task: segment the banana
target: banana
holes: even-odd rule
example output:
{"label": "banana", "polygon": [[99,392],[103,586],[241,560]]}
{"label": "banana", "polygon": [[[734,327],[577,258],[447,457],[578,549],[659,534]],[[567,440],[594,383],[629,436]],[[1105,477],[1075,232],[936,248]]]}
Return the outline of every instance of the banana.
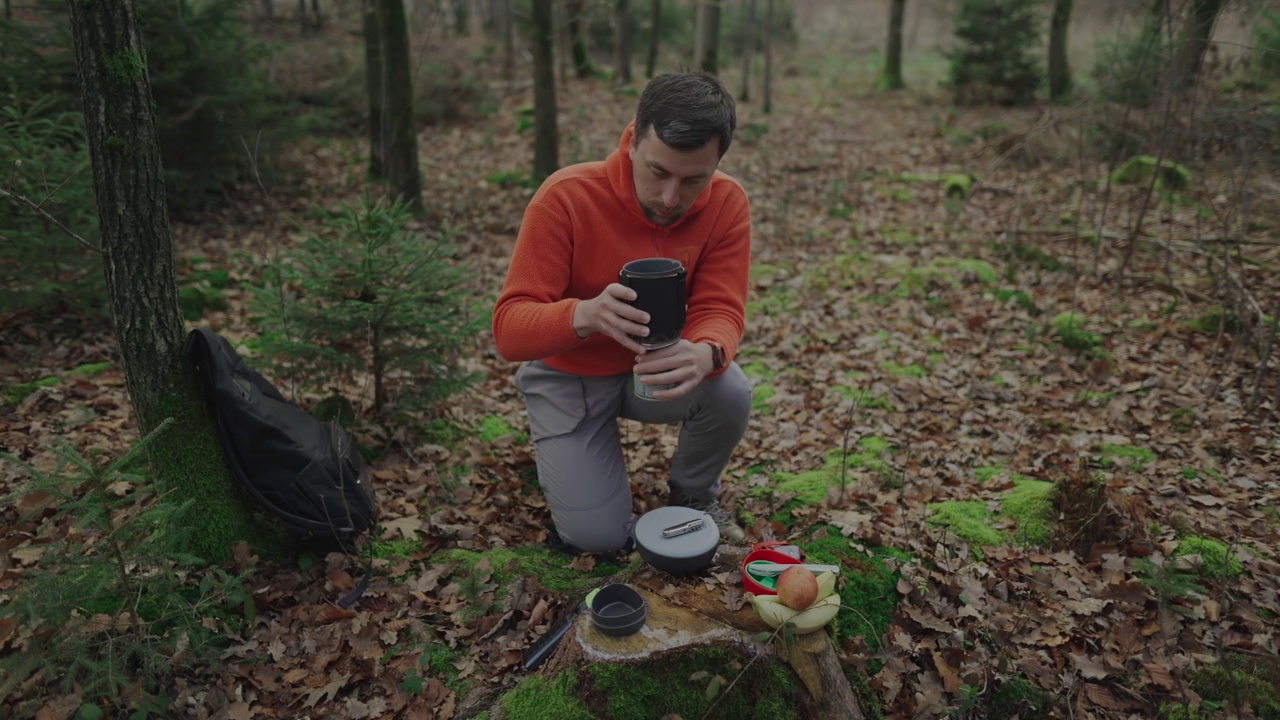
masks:
{"label": "banana", "polygon": [[817,575],[816,579],[818,587],[818,592],[816,596],[815,605],[822,600],[831,595],[835,592],[836,575],[828,570]]}
{"label": "banana", "polygon": [[805,610],[799,612],[780,603],[775,596],[758,596],[748,593],[748,600],[759,617],[772,628],[776,628],[785,623],[790,624],[796,634],[808,634],[824,627],[839,613],[840,599],[837,594],[832,593]]}

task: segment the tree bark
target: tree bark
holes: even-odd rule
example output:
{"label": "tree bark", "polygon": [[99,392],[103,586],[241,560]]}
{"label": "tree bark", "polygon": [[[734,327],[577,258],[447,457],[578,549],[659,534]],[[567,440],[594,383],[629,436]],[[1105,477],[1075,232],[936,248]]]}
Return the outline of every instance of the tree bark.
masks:
{"label": "tree bark", "polygon": [[470,0],[453,0],[454,34],[457,37],[464,37],[470,34]]}
{"label": "tree bark", "polygon": [[362,0],[363,30],[365,44],[366,78],[368,102],[369,143],[370,147],[369,177],[380,180],[387,178],[383,158],[383,154],[385,142],[383,137],[385,106],[383,71],[382,44],[377,0]]}
{"label": "tree bark", "polygon": [[651,0],[651,21],[648,58],[646,65],[646,77],[653,78],[656,72],[661,26],[661,0]]}
{"label": "tree bark", "polygon": [[758,31],[756,21],[756,15],[757,5],[756,0],[742,0],[745,6],[744,19],[742,83],[738,100],[742,102],[748,102],[750,97],[750,82],[751,68],[755,52],[755,39]]}
{"label": "tree bark", "polygon": [[513,0],[500,0],[500,6],[501,14],[500,23],[503,45],[503,76],[508,80],[515,80],[515,29]]}
{"label": "tree bark", "polygon": [[190,533],[185,543],[196,555],[215,561],[227,558],[236,539],[261,540],[262,533],[254,529],[251,511],[235,491],[225,467],[195,370],[180,357],[186,334],[180,310],[153,104],[135,0],[103,2],[67,1],[99,219],[106,287],[129,394],[141,433],[148,434],[171,416],[176,422],[147,446],[156,484],[193,509],[173,525]]}
{"label": "tree bark", "polygon": [[632,80],[630,61],[630,38],[629,25],[630,5],[629,0],[615,0],[614,22],[615,26],[615,74],[614,83],[615,87],[630,84]]}
{"label": "tree bark", "polygon": [[772,60],[772,42],[774,30],[774,6],[775,0],[767,0],[767,4],[764,39],[764,54],[765,58],[764,73],[764,95],[763,110],[765,114],[770,114],[772,110],[772,79],[773,75]]}
{"label": "tree bark", "polygon": [[1185,90],[1192,88],[1203,64],[1203,59],[1209,44],[1218,15],[1224,4],[1224,0],[1192,0],[1191,8],[1186,18],[1181,46],[1177,64],[1178,74],[1176,86]]}
{"label": "tree bark", "polygon": [[422,213],[421,183],[413,105],[411,58],[403,0],[376,0],[379,5],[378,18],[381,32],[383,95],[385,100],[382,161],[392,192],[412,209],[416,216]]}
{"label": "tree bark", "polygon": [[697,24],[695,50],[695,60],[699,69],[714,75],[718,73],[719,35],[721,8],[721,0],[699,0],[697,19]]}
{"label": "tree bark", "polygon": [[585,43],[582,27],[585,11],[584,0],[567,0],[566,8],[567,22],[574,68],[578,79],[584,79],[590,77],[594,72],[587,47]]}
{"label": "tree bark", "polygon": [[1067,98],[1072,88],[1072,79],[1067,50],[1069,24],[1073,6],[1073,0],[1055,0],[1052,12],[1049,35],[1048,58],[1049,93],[1051,101],[1060,101]]}
{"label": "tree bark", "polygon": [[552,51],[552,0],[533,0],[532,7],[533,62],[535,106],[534,110],[535,146],[533,176],[539,183],[559,168],[556,93]]}
{"label": "tree bark", "polygon": [[890,0],[890,18],[886,48],[885,66],[879,82],[879,89],[883,91],[898,90],[905,87],[902,71],[903,35],[906,0]]}

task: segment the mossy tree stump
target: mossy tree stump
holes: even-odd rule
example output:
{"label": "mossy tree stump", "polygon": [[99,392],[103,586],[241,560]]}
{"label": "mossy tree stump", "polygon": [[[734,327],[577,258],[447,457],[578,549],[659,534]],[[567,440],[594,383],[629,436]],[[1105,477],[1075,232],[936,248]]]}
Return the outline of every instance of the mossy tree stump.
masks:
{"label": "mossy tree stump", "polygon": [[[766,646],[757,641],[759,634],[771,631],[746,604],[737,604],[741,589],[738,567],[745,550],[722,545],[713,568],[695,577],[678,577],[647,568],[631,579],[630,584],[641,592],[650,606],[644,629],[626,637],[609,637],[594,627],[589,613],[581,614],[538,673],[556,679],[566,672],[603,664],[625,666],[658,661],[678,664],[681,658],[709,648],[718,648],[740,656],[739,668],[775,661],[789,667],[798,683],[784,681],[790,686],[787,704],[795,708],[797,718],[814,719],[847,718],[860,720],[866,715],[841,666],[830,638],[824,631],[797,636],[790,643],[777,636]],[[746,684],[730,685],[740,670],[727,666],[710,672],[721,676],[724,682],[716,693],[751,693]],[[491,720],[511,717],[499,702],[493,709]],[[710,717],[725,717],[717,707]],[[680,715],[685,720],[696,720],[699,715]],[[761,651],[769,654],[768,658],[756,657]],[[688,677],[676,679],[687,686]]]}

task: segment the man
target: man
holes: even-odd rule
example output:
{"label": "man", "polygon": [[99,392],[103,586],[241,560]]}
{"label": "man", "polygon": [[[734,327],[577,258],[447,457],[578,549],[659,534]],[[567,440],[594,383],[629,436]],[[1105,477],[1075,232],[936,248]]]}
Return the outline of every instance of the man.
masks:
{"label": "man", "polygon": [[[616,420],[619,416],[645,422],[682,422],[679,444],[670,464],[669,504],[703,509],[715,519],[724,538],[741,541],[745,535],[718,501],[721,475],[747,427],[751,392],[748,380],[733,360],[743,332],[751,236],[749,204],[741,185],[717,169],[737,125],[734,99],[714,77],[700,73],[676,73],[653,78],[641,96],[636,117],[606,160],[563,168],[545,181],[526,209],[501,296],[494,309],[493,330],[498,350],[505,359],[523,362],[516,375],[517,388],[525,395],[540,480],[559,539],[579,552],[614,551],[628,546],[632,501]],[[649,317],[631,305],[636,293],[617,282],[623,264],[649,256],[679,259],[687,272],[687,321],[680,340],[667,348],[648,350],[629,336],[645,337]],[[633,372],[647,386],[673,385],[645,400],[633,393]]]}

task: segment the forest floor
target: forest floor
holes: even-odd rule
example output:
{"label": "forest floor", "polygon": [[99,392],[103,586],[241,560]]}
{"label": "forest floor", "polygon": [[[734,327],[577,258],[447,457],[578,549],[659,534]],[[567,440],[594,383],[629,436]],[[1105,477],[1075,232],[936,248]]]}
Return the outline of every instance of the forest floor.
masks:
{"label": "forest floor", "polygon": [[[1274,368],[1257,384],[1259,357],[1240,320],[1221,323],[1213,299],[1224,281],[1250,288],[1260,308],[1276,307],[1280,227],[1257,222],[1229,276],[1205,270],[1220,218],[1234,211],[1230,166],[1196,168],[1192,187],[1143,207],[1146,187],[1107,183],[1109,166],[1080,149],[1087,143],[1063,109],[953,109],[929,91],[871,95],[866,77],[829,67],[810,71],[784,63],[776,83],[775,112],[765,115],[757,99],[740,104],[739,133],[722,166],[748,189],[755,219],[751,303],[739,361],[756,387],[752,424],[725,477],[724,502],[739,512],[752,541],[840,544],[856,556],[893,548],[892,610],[874,632],[838,635],[842,660],[864,674],[886,717],[995,716],[996,692],[1019,678],[1047,693],[1039,711],[1054,717],[1152,718],[1167,703],[1200,705],[1205,665],[1244,662],[1274,684],[1280,609],[1280,453]],[[486,332],[467,362],[483,379],[437,411],[455,429],[445,437],[427,434],[433,418],[379,419],[368,413],[368,388],[344,388],[365,412],[355,434],[381,453],[372,464],[382,512],[372,585],[350,611],[331,604],[364,571],[360,559],[338,555],[309,567],[239,557],[257,608],[256,621],[228,639],[223,665],[182,674],[173,693],[180,716],[232,718],[461,717],[469,699],[517,685],[521,653],[594,583],[635,570],[634,557],[572,558],[544,552],[549,516],[536,484],[523,404],[513,385],[514,365],[499,359]],[[0,446],[46,469],[55,440],[119,455],[137,436],[109,323],[80,319],[48,328],[9,324],[0,364],[9,385],[61,377],[0,408]],[[239,343],[255,334],[244,300],[266,266],[300,239],[311,208],[357,201],[364,193],[362,141],[339,137],[310,140],[288,149],[294,173],[266,193],[249,187],[227,208],[173,229],[183,278],[213,267],[230,270],[226,307],[199,320]],[[528,175],[531,135],[516,133],[517,108],[532,102],[527,85],[494,92],[494,112],[423,130],[419,138],[428,212],[461,227],[461,261],[476,271],[474,312],[490,312],[531,189],[497,180]],[[612,93],[601,79],[561,87],[562,163],[605,157],[635,110],[635,93]],[[621,423],[638,513],[661,504],[675,429]],[[60,527],[13,515],[0,538],[0,597],[16,591]],[[81,698],[30,679],[0,703],[7,716],[71,717]],[[1017,515],[1005,500],[1067,487],[1047,516]],[[0,620],[0,650],[16,651],[25,643],[22,629]],[[965,198],[947,197],[947,178],[960,173],[978,178]],[[1143,236],[1121,278],[1126,239],[1141,212]],[[704,579],[732,605],[739,577]],[[1280,699],[1252,696],[1253,713],[1276,712]],[[0,493],[22,480],[14,468],[0,465]],[[702,706],[663,710],[691,719],[707,710]],[[71,370],[97,363],[110,367],[75,378]],[[1256,205],[1275,209],[1274,183]]]}

